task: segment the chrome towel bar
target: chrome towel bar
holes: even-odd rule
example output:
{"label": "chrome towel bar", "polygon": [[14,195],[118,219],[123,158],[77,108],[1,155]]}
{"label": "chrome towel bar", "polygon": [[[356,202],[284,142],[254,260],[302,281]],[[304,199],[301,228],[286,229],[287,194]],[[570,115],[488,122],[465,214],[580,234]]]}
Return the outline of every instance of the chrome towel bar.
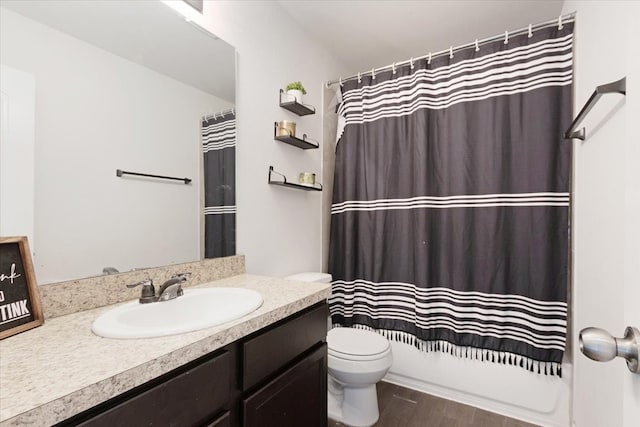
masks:
{"label": "chrome towel bar", "polygon": [[623,79],[596,87],[596,89],[576,117],[565,134],[565,139],[571,139],[576,138],[584,141],[586,137],[586,132],[584,127],[576,131],[577,127],[600,98],[602,95],[612,93],[618,93],[626,96],[626,77],[621,78]]}

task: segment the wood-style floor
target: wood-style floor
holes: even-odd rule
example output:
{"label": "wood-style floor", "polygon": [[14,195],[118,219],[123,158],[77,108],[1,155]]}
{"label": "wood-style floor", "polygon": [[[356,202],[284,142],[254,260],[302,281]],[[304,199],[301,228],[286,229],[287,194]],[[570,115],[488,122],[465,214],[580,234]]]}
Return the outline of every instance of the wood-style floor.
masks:
{"label": "wood-style floor", "polygon": [[[381,381],[377,385],[380,418],[375,427],[536,427],[534,425],[452,401],[419,392]],[[343,424],[329,420],[328,427],[336,427],[343,426]]]}

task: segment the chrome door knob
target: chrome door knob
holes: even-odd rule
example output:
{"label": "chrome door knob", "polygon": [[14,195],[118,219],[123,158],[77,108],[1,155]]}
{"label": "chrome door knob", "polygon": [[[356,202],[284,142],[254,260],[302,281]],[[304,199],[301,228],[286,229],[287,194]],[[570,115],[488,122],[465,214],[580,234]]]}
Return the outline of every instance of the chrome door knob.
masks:
{"label": "chrome door knob", "polygon": [[615,338],[608,331],[598,328],[590,327],[582,330],[579,335],[579,343],[581,352],[590,359],[603,362],[612,360],[616,357],[620,357],[624,358],[630,371],[634,373],[640,373],[640,367],[638,362],[640,350],[640,331],[634,327],[627,327],[625,331],[625,336],[621,338]]}

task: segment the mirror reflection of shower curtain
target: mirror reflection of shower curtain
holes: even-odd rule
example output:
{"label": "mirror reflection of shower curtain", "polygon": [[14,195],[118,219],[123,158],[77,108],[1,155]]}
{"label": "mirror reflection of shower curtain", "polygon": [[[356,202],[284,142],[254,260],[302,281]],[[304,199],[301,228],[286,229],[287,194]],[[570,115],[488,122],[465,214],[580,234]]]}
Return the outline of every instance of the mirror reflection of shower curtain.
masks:
{"label": "mirror reflection of shower curtain", "polygon": [[235,160],[236,154],[235,111],[202,118],[202,140],[204,157],[205,229],[205,258],[211,258],[235,255],[236,251]]}

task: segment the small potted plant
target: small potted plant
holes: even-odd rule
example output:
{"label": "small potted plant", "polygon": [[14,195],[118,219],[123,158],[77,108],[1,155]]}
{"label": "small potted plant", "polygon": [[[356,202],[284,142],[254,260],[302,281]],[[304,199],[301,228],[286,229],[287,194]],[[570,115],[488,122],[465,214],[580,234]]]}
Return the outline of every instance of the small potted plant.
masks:
{"label": "small potted plant", "polygon": [[285,89],[288,96],[293,98],[296,102],[302,104],[303,102],[303,96],[307,93],[304,87],[300,81],[296,81],[298,82],[293,82],[288,84]]}

